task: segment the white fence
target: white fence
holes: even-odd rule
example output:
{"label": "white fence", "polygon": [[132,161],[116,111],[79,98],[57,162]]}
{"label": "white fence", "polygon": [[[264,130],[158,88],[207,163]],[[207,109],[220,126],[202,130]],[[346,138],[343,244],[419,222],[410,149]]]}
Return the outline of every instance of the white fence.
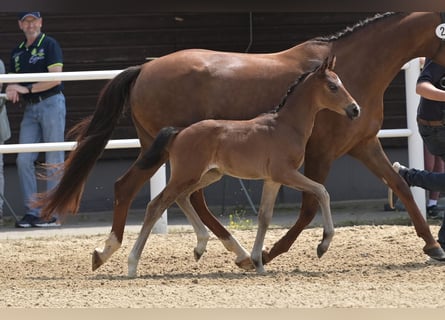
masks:
{"label": "white fence", "polygon": [[[413,59],[402,67],[405,72],[405,78],[407,118],[407,129],[392,129],[380,130],[378,134],[378,138],[404,137],[408,138],[409,167],[424,169],[423,148],[423,143],[418,131],[416,121],[416,111],[419,100],[419,96],[415,92],[415,86],[417,78],[419,74],[419,59]],[[108,71],[62,72],[47,73],[25,74],[6,74],[0,75],[0,83],[34,82],[39,81],[54,81],[59,80],[64,81],[95,80],[112,79],[123,70],[110,70]],[[58,143],[15,144],[0,145],[0,153],[39,152],[63,150],[67,151],[76,148],[76,142],[61,142]],[[166,182],[165,167],[164,165],[152,178],[150,182],[151,196],[152,198],[158,194],[164,187]],[[106,149],[132,148],[139,148],[140,144],[138,139],[122,139],[118,140],[110,140],[106,146]],[[414,197],[422,213],[425,218],[425,190],[418,188],[413,188]],[[167,220],[166,213],[157,225],[158,232],[166,232],[167,226]],[[0,97],[5,97],[5,94],[0,94]]]}

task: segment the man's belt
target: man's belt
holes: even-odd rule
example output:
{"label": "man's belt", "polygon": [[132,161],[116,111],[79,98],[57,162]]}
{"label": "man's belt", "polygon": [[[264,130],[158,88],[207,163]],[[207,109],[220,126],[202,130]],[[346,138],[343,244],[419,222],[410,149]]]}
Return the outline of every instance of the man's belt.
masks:
{"label": "man's belt", "polygon": [[38,95],[34,95],[29,97],[24,97],[24,101],[28,104],[35,104],[40,102],[48,98],[57,94],[61,93],[60,89],[55,91],[52,91],[44,92]]}
{"label": "man's belt", "polygon": [[418,117],[417,118],[417,122],[422,125],[427,126],[436,127],[440,126],[444,126],[445,124],[443,120],[425,120]]}

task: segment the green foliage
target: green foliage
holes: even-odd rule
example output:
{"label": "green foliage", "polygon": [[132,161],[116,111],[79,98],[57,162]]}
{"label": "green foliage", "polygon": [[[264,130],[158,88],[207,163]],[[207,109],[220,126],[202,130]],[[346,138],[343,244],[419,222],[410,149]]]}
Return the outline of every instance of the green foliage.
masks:
{"label": "green foliage", "polygon": [[229,223],[228,227],[232,229],[244,230],[252,228],[253,224],[253,223],[252,219],[250,219],[246,218],[246,211],[244,210],[235,210],[234,213],[230,213],[229,216]]}

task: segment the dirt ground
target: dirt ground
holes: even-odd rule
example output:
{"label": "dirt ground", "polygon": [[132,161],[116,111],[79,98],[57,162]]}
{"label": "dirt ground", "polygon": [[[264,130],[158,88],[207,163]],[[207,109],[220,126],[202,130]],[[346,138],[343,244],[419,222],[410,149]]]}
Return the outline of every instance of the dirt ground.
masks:
{"label": "dirt ground", "polygon": [[[322,229],[318,227],[306,229],[291,250],[266,265],[267,275],[261,275],[241,270],[233,263],[234,255],[227,252],[219,241],[212,235],[207,251],[199,262],[195,262],[192,252],[196,242],[194,234],[188,230],[179,230],[162,235],[156,234],[150,236],[138,268],[138,277],[134,279],[127,278],[127,257],[138,233],[133,231],[126,232],[122,248],[113,255],[110,260],[95,272],[91,271],[91,252],[96,247],[102,247],[107,234],[77,235],[54,235],[0,240],[0,259],[1,263],[0,282],[0,308],[106,308],[110,307],[127,308],[259,308],[378,307],[382,308],[405,307],[445,307],[445,279],[444,264],[430,261],[422,252],[423,241],[415,235],[414,227],[389,225],[338,227],[329,251],[319,260],[316,255],[316,247],[321,237]],[[233,230],[234,234],[249,251],[254,241],[256,228],[249,230]],[[282,228],[275,228],[268,231],[265,244],[269,247],[287,231]],[[439,226],[431,226],[432,234],[437,234]]]}

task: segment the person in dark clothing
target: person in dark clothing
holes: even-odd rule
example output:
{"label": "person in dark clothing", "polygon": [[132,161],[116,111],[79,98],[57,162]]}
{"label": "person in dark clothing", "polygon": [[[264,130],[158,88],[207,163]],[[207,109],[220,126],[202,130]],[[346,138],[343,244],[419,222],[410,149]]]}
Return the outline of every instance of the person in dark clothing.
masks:
{"label": "person in dark clothing", "polygon": [[[420,134],[426,147],[431,154],[437,156],[445,160],[445,67],[439,65],[428,59],[426,59],[424,67],[417,81],[416,91],[421,97],[417,112],[417,121]],[[423,188],[432,191],[445,192],[445,173],[434,172],[412,168],[408,168],[395,161],[393,167],[405,180],[409,186],[414,186]],[[438,241],[445,250],[445,217],[443,217],[442,224],[438,236]]]}
{"label": "person in dark clothing", "polygon": [[[19,143],[60,142],[64,141],[65,119],[66,113],[65,98],[62,92],[63,88],[61,81],[42,81],[11,84],[6,87],[7,98],[14,103],[21,102],[25,104],[24,112],[20,127]],[[19,28],[24,32],[25,39],[11,52],[10,73],[31,73],[62,72],[63,60],[61,47],[55,39],[41,32],[42,18],[39,12],[26,12],[19,14],[18,19]],[[31,203],[37,191],[37,184],[36,169],[34,164],[38,156],[37,152],[18,153],[16,162],[20,184],[24,202],[25,213],[22,219],[15,226],[21,228],[59,226],[56,216],[47,221],[41,220],[39,209],[32,207]],[[56,165],[64,162],[64,151],[53,151],[45,153],[45,162],[49,165]],[[51,189],[58,183],[57,179],[47,179],[47,190]],[[46,174],[50,177],[55,168],[51,168]]]}

